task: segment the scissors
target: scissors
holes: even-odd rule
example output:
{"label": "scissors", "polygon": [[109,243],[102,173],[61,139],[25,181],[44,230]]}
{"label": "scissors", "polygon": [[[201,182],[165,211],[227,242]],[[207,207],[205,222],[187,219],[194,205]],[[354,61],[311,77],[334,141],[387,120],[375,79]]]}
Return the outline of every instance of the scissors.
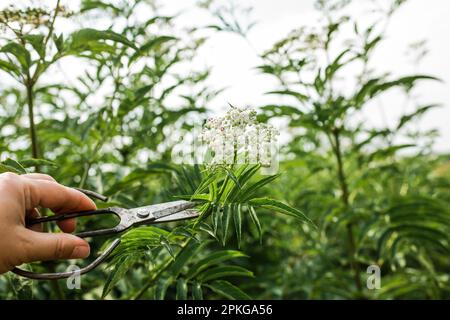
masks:
{"label": "scissors", "polygon": [[[88,231],[75,234],[77,237],[85,238],[117,234],[119,234],[129,229],[137,226],[171,222],[195,218],[199,216],[200,212],[194,209],[196,204],[192,202],[183,200],[155,204],[136,208],[128,209],[117,207],[86,211],[74,212],[36,218],[26,220],[26,225],[29,226],[41,223],[53,221],[61,221],[78,217],[108,214],[114,214],[120,218],[119,224],[111,228]],[[37,273],[17,268],[13,268],[12,272],[16,274],[27,278],[39,280],[46,280],[63,279],[68,278],[76,274],[79,275],[84,274],[94,269],[106,259],[120,243],[120,238],[116,238],[106,250],[89,265],[79,270],[54,273]],[[92,191],[81,189],[77,189],[90,197],[99,199],[103,201],[107,201],[107,197]]]}

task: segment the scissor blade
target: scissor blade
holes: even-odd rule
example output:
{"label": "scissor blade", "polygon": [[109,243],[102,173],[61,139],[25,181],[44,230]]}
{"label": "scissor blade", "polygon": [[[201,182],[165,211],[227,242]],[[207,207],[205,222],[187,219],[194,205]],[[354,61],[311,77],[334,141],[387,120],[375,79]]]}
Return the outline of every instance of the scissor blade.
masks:
{"label": "scissor blade", "polygon": [[200,216],[200,212],[198,210],[194,209],[188,209],[173,214],[156,219],[153,223],[163,223],[183,220],[196,218],[196,217]]}
{"label": "scissor blade", "polygon": [[153,220],[157,219],[177,213],[187,209],[193,208],[195,205],[195,203],[183,200],[178,200],[180,201],[175,201],[157,204],[136,208],[129,210],[138,217],[144,220]]}

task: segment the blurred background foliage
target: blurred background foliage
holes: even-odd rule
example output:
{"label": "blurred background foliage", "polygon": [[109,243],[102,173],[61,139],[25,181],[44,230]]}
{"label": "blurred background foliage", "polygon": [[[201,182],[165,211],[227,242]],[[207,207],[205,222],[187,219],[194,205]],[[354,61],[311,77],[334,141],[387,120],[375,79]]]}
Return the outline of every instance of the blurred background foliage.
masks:
{"label": "blurred background foliage", "polygon": [[[37,171],[50,174],[65,185],[94,190],[109,196],[109,202],[97,205],[130,207],[170,200],[175,196],[194,194],[202,186],[208,186],[210,205],[202,208],[211,214],[209,220],[136,229],[124,235],[121,245],[106,268],[99,268],[83,277],[81,290],[67,290],[65,281],[33,282],[9,274],[0,276],[0,297],[6,299],[22,298],[193,299],[237,298],[274,299],[449,299],[450,160],[447,155],[436,155],[430,150],[437,132],[418,132],[411,124],[436,105],[436,100],[424,105],[417,102],[414,113],[404,113],[396,126],[378,129],[368,128],[357,116],[366,108],[374,108],[373,100],[392,89],[415,104],[414,87],[420,81],[440,82],[433,75],[409,74],[395,78],[385,70],[373,70],[370,63],[373,51],[384,41],[386,25],[403,1],[383,1],[371,20],[363,22],[344,13],[351,1],[315,1],[322,18],[315,26],[300,26],[260,55],[261,64],[257,68],[261,75],[273,77],[279,83],[267,94],[284,98],[280,104],[257,106],[260,121],[280,121],[290,139],[280,149],[280,176],[265,183],[256,171],[248,173],[247,178],[259,186],[254,196],[279,199],[297,209],[289,215],[275,215],[272,208],[233,207],[234,227],[224,214],[228,207],[219,208],[220,198],[214,198],[214,188],[231,185],[234,180],[246,179],[241,171],[237,177],[225,172],[213,178],[206,176],[199,167],[179,166],[172,162],[171,155],[178,138],[204,122],[213,107],[211,101],[223,91],[206,84],[211,70],[192,70],[190,62],[207,39],[203,31],[234,32],[244,37],[253,24],[249,18],[240,21],[238,11],[251,16],[251,10],[219,1],[199,1],[199,7],[210,12],[217,24],[180,30],[177,26],[178,16],[162,16],[153,1],[111,1],[83,0],[78,12],[71,12],[57,1],[56,7],[39,10],[10,7],[1,11],[0,74],[0,133],[1,171]],[[84,68],[75,82],[52,82],[51,72],[59,72],[63,63],[79,63]],[[381,267],[381,289],[366,289],[367,267],[374,264]],[[77,21],[79,28],[68,35],[53,27],[56,19]],[[64,270],[68,264],[43,263],[30,266],[34,271]],[[97,228],[114,221],[80,220],[79,228]],[[296,222],[300,211],[312,220],[317,227]],[[104,239],[91,241],[93,252],[101,249]],[[154,15],[139,19],[139,10],[149,10]],[[342,37],[341,29],[352,29],[351,37]]]}

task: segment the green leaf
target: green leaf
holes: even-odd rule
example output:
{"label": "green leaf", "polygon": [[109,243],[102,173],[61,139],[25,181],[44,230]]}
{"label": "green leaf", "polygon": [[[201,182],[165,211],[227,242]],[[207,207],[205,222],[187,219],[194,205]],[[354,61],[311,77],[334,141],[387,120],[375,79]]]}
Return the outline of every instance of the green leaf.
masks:
{"label": "green leaf", "polygon": [[314,223],[301,211],[288,205],[276,200],[267,197],[265,198],[257,198],[253,199],[248,202],[251,206],[261,207],[295,217],[303,222],[315,227]]}
{"label": "green leaf", "polygon": [[276,90],[278,91],[274,91],[266,92],[266,94],[270,94],[285,95],[293,96],[294,97],[301,102],[304,102],[308,100],[310,98],[306,95],[295,91],[289,90]]}
{"label": "green leaf", "polygon": [[229,260],[248,256],[240,251],[232,250],[223,250],[212,253],[198,262],[190,268],[190,269],[186,276],[188,280],[194,277],[204,270],[222,262]]}
{"label": "green leaf", "polygon": [[205,223],[201,223],[199,227],[199,229],[207,233],[218,241],[220,241],[219,240],[214,232],[213,228],[209,225]]}
{"label": "green leaf", "polygon": [[120,13],[121,9],[109,3],[104,2],[99,0],[82,0],[81,5],[80,12],[85,12],[96,9],[100,9],[105,10],[105,11],[110,10],[115,13]]}
{"label": "green leaf", "polygon": [[58,52],[62,52],[64,48],[64,38],[63,34],[61,34],[58,36],[57,37],[54,33],[53,37],[53,41],[58,51]]}
{"label": "green leaf", "polygon": [[26,174],[27,172],[25,168],[18,162],[10,158],[8,158],[1,163],[3,166],[3,170],[13,172],[20,174]]}
{"label": "green leaf", "polygon": [[136,53],[132,55],[129,61],[129,65],[138,58],[142,56],[148,55],[150,51],[155,50],[157,50],[163,44],[167,42],[177,40],[177,38],[172,36],[158,36],[148,41],[141,46]]}
{"label": "green leaf", "polygon": [[356,107],[363,105],[367,98],[373,98],[377,95],[390,89],[394,87],[403,87],[408,90],[412,88],[416,81],[423,80],[430,80],[441,81],[438,78],[426,75],[416,75],[410,76],[402,77],[396,80],[384,82],[381,82],[382,80],[378,78],[371,79],[364,83],[360,89],[356,94],[353,99],[354,103]]}
{"label": "green leaf", "polygon": [[167,278],[160,278],[158,282],[157,283],[155,290],[155,300],[164,300],[168,288],[171,284],[171,279]]}
{"label": "green leaf", "polygon": [[388,147],[384,149],[380,149],[372,153],[367,156],[369,161],[371,161],[375,159],[382,159],[393,155],[398,151],[407,148],[415,147],[415,145],[413,144],[404,144],[402,145],[393,145]]}
{"label": "green leaf", "polygon": [[223,230],[222,241],[222,245],[225,246],[226,241],[228,234],[229,227],[231,219],[232,210],[231,209],[231,205],[224,205],[223,210],[223,218],[222,224]]}
{"label": "green leaf", "polygon": [[173,278],[176,278],[180,273],[183,268],[197,253],[200,249],[208,243],[207,241],[200,243],[196,242],[192,243],[192,241],[190,242],[186,248],[183,249],[180,254],[178,254],[175,260],[169,269],[169,272]]}
{"label": "green leaf", "polygon": [[24,70],[28,70],[31,65],[31,57],[29,53],[26,49],[25,47],[14,42],[10,42],[4,46],[0,49],[0,52],[7,53],[11,54],[16,57],[16,58]]}
{"label": "green leaf", "polygon": [[69,44],[70,51],[91,50],[93,44],[95,45],[96,42],[109,40],[115,42],[120,43],[129,47],[136,49],[136,47],[133,42],[130,41],[125,37],[121,35],[110,30],[97,30],[89,28],[85,28],[77,31],[71,34],[69,41],[70,45]]}
{"label": "green leaf", "polygon": [[248,207],[248,208],[250,216],[253,222],[257,229],[260,243],[262,243],[262,228],[256,212],[254,208],[251,206]]}
{"label": "green leaf", "polygon": [[102,296],[103,300],[117,283],[119,281],[124,277],[127,272],[131,267],[137,261],[140,256],[136,255],[128,255],[130,256],[125,256],[116,261],[111,271],[106,274],[109,274],[103,287]]}
{"label": "green leaf", "polygon": [[233,205],[232,209],[233,219],[235,227],[237,240],[238,246],[239,249],[240,247],[240,246],[242,235],[242,216],[241,205],[240,203],[238,204]]}
{"label": "green leaf", "polygon": [[251,298],[239,288],[231,284],[230,282],[222,280],[218,280],[206,286],[216,293],[226,298],[233,300],[251,300]]}
{"label": "green leaf", "polygon": [[293,116],[297,115],[297,116],[305,114],[302,111],[297,108],[293,106],[283,105],[266,105],[259,108],[261,109],[261,110],[268,114],[269,117],[284,116]]}
{"label": "green leaf", "polygon": [[0,69],[6,72],[12,76],[18,76],[20,75],[20,71],[17,67],[17,66],[9,62],[2,60],[0,60]]}
{"label": "green leaf", "polygon": [[232,276],[253,277],[253,273],[247,269],[239,266],[234,266],[228,265],[230,266],[220,266],[211,268],[207,270],[202,273],[196,278],[203,283],[208,281],[222,278]]}
{"label": "green leaf", "polygon": [[181,278],[177,280],[176,293],[176,300],[187,300],[187,283],[186,279],[183,279]]}
{"label": "green leaf", "polygon": [[46,38],[42,35],[32,34],[28,34],[23,37],[27,42],[31,44],[31,45],[36,51],[41,58],[44,58],[45,56],[44,38]]}
{"label": "green leaf", "polygon": [[194,282],[192,286],[192,293],[193,299],[198,300],[203,300],[203,296],[202,287],[200,283],[198,282]]}
{"label": "green leaf", "polygon": [[343,67],[346,63],[341,63],[341,59],[348,53],[351,52],[351,49],[345,49],[344,51],[340,53],[330,65],[326,67],[325,72],[325,79],[327,80],[332,79],[332,78],[339,69]]}
{"label": "green leaf", "polygon": [[416,81],[421,80],[428,80],[441,81],[437,78],[432,76],[424,75],[415,75],[413,76],[408,76],[399,78],[399,79],[378,84],[371,89],[370,93],[370,97],[372,98],[376,95],[381,92],[383,92],[393,87],[400,86],[405,87],[403,88],[409,89],[413,86]]}
{"label": "green leaf", "polygon": [[397,130],[401,129],[401,128],[412,120],[424,114],[431,109],[437,107],[441,106],[440,105],[434,104],[430,105],[427,105],[419,108],[412,113],[402,116],[397,127]]}
{"label": "green leaf", "polygon": [[165,248],[172,258],[175,259],[175,256],[171,245],[167,238],[165,236],[161,235],[160,240],[161,245]]}
{"label": "green leaf", "polygon": [[259,189],[268,184],[276,179],[281,175],[279,174],[276,175],[268,176],[247,187],[240,192],[238,199],[239,202],[246,202],[252,198]]}
{"label": "green leaf", "polygon": [[55,162],[43,159],[38,159],[33,158],[29,159],[25,159],[20,162],[23,167],[26,168],[37,166],[48,166],[57,167],[57,165]]}

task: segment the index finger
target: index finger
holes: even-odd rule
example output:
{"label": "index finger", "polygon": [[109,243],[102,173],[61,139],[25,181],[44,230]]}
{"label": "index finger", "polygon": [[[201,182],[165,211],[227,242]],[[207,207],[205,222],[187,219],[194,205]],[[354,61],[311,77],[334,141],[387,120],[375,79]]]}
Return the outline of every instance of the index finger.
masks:
{"label": "index finger", "polygon": [[53,181],[37,179],[23,179],[25,186],[25,206],[26,210],[30,210],[38,206],[48,208],[57,213],[73,212],[78,211],[93,210],[97,209],[95,203],[88,197],[79,191],[62,185]]}

